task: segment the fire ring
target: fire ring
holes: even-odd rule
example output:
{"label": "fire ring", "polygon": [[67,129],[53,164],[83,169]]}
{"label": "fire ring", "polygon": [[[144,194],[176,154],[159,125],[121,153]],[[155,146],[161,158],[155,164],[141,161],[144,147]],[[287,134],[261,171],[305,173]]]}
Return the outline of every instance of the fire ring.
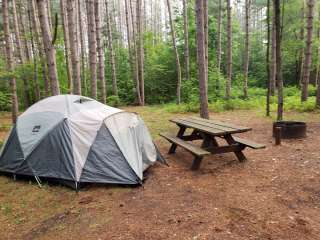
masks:
{"label": "fire ring", "polygon": [[305,138],[306,136],[306,132],[307,126],[305,122],[289,121],[278,121],[273,123],[273,137],[275,137],[276,128],[279,127],[281,128],[281,138],[286,139]]}

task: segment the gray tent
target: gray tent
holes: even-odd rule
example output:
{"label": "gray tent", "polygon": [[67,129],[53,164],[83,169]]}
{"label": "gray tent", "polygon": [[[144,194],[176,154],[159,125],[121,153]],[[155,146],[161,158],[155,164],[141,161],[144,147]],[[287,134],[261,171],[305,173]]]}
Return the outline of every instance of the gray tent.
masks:
{"label": "gray tent", "polygon": [[16,175],[22,175],[33,176],[39,181],[41,177],[57,179],[77,189],[80,183],[86,182],[122,184],[138,184],[142,182],[144,170],[154,163],[157,159],[157,150],[143,121],[137,114],[131,113],[115,108],[107,106],[87,97],[72,95],[59,95],[47,98],[35,104],[18,117],[17,123],[12,129],[0,152],[0,172],[10,173]]}

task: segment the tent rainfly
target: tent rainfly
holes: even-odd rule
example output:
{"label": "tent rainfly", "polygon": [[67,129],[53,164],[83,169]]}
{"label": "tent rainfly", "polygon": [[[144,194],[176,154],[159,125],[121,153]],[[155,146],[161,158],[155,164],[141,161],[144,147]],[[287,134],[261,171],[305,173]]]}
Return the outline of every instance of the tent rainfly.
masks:
{"label": "tent rainfly", "polygon": [[161,158],[142,119],[137,114],[110,107],[86,97],[74,95],[59,95],[44,99],[33,105],[18,117],[17,123],[12,129],[0,152],[0,172],[9,173],[16,175],[34,176],[39,183],[41,178],[55,179],[78,190],[80,183],[142,184],[144,170]]}

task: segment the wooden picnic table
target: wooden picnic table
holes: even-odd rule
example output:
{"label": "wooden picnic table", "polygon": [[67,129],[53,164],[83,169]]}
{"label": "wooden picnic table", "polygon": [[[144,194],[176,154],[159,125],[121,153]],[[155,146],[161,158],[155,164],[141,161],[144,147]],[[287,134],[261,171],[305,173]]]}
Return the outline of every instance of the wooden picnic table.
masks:
{"label": "wooden picnic table", "polygon": [[[169,154],[175,153],[177,146],[184,148],[195,156],[191,169],[196,171],[200,167],[203,157],[210,154],[217,154],[230,152],[234,152],[238,160],[242,162],[246,160],[243,150],[247,147],[255,149],[263,148],[266,146],[251,141],[234,136],[236,134],[253,130],[247,127],[232,124],[214,120],[210,120],[197,117],[188,117],[186,118],[179,118],[171,119],[170,121],[176,124],[180,128],[176,136],[167,134],[159,134],[172,143],[172,144],[169,150]],[[226,141],[227,145],[221,146],[218,143],[217,138],[221,138]],[[202,140],[202,143],[200,147],[192,143],[190,143],[195,140]],[[191,134],[185,135],[187,129],[192,129]]]}

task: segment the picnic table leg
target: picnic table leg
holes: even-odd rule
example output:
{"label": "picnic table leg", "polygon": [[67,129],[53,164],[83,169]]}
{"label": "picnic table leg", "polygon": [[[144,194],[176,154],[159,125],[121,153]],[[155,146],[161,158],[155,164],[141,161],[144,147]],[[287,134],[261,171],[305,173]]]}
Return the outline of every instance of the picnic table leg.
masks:
{"label": "picnic table leg", "polygon": [[[204,134],[200,134],[202,138],[203,136],[203,141],[201,147],[201,148],[205,148],[209,147],[212,142],[212,138],[208,135]],[[200,167],[203,157],[201,156],[196,156],[193,161],[191,168],[191,170],[198,170]]]}
{"label": "picnic table leg", "polygon": [[[182,137],[186,129],[186,127],[177,125],[180,127],[180,128],[178,132],[177,137],[180,138]],[[173,142],[168,152],[168,154],[172,154],[176,152],[175,151],[177,147],[178,146],[174,143]]]}
{"label": "picnic table leg", "polygon": [[[247,159],[241,150],[240,151],[236,151],[234,152],[239,161],[242,162],[246,161]],[[234,138],[230,135],[226,135],[225,138],[225,139],[229,145],[236,144],[238,143],[233,139]]]}
{"label": "picnic table leg", "polygon": [[191,169],[192,170],[194,171],[199,169],[201,164],[201,162],[203,158],[204,157],[196,156],[195,157],[192,164]]}

